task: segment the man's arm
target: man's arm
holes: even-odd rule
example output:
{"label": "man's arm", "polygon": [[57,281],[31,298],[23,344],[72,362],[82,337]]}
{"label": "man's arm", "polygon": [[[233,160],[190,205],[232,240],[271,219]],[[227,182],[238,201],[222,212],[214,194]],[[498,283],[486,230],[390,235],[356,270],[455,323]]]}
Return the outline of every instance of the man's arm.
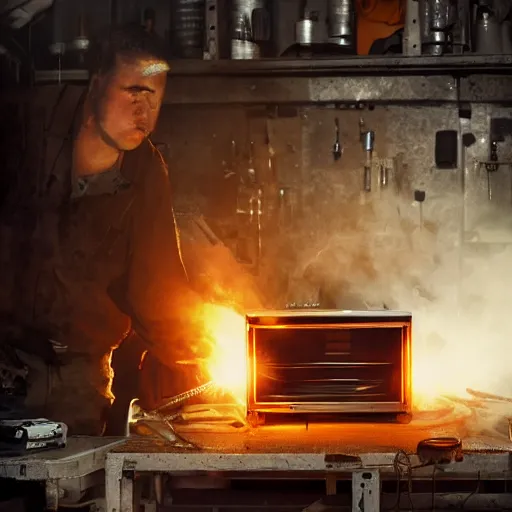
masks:
{"label": "man's arm", "polygon": [[148,157],[148,161],[141,160],[139,164],[144,166],[133,207],[133,217],[127,288],[127,297],[131,312],[134,330],[146,341],[151,352],[166,365],[172,365],[179,361],[195,359],[196,351],[200,348],[201,322],[201,300],[190,288],[180,254],[179,242],[172,205],[171,190],[166,167],[158,151],[152,147],[152,154],[145,153]]}

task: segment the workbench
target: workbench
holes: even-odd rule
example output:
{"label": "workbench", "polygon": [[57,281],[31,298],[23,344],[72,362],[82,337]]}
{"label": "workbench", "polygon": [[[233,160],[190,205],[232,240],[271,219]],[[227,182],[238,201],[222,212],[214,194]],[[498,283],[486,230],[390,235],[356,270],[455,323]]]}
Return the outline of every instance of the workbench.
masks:
{"label": "workbench", "polygon": [[25,454],[21,456],[8,456],[0,457],[0,478],[22,481],[44,482],[46,487],[46,505],[48,510],[57,511],[59,504],[59,498],[67,484],[73,483],[72,487],[81,489],[90,487],[87,482],[97,481],[104,478],[105,457],[108,451],[122,444],[123,440],[114,438],[70,437],[65,448]]}
{"label": "workbench", "polygon": [[[326,479],[328,495],[330,486],[335,491],[337,479],[352,477],[352,510],[380,511],[380,478],[396,478],[397,453],[401,450],[414,454],[419,441],[427,438],[468,434],[462,420],[433,426],[425,422],[413,421],[410,425],[390,424],[327,424],[266,426],[234,432],[205,432],[191,428],[179,434],[198,447],[193,449],[176,448],[162,440],[154,438],[132,438],[111,450],[106,457],[106,498],[107,512],[132,512],[134,477],[136,473],[188,475],[209,473],[231,475],[267,474],[269,478],[286,474],[299,478],[307,478],[316,475]],[[498,438],[481,436],[463,438],[464,461],[436,468],[436,478],[454,479],[464,477],[471,479],[505,479],[510,476],[512,444],[507,437]],[[433,466],[414,469],[414,478],[432,478]],[[417,455],[410,455],[411,467],[420,465]]]}

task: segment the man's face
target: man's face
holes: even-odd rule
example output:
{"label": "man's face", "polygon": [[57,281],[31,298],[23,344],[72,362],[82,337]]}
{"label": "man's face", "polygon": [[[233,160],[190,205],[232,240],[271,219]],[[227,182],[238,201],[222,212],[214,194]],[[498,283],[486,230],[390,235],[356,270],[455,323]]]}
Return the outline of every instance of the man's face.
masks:
{"label": "man's face", "polygon": [[142,142],[155,128],[165,90],[168,66],[164,63],[150,58],[139,58],[135,59],[118,59],[116,68],[107,76],[98,78],[96,83],[97,93],[95,104],[95,116],[101,135],[108,144],[118,149],[127,151],[137,148]]}

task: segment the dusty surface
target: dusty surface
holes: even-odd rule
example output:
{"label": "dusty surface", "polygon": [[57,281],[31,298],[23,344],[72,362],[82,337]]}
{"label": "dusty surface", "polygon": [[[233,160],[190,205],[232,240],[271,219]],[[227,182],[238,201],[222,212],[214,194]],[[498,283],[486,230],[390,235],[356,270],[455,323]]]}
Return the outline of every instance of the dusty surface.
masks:
{"label": "dusty surface", "polygon": [[[395,453],[401,449],[413,454],[416,450],[417,444],[423,439],[435,437],[457,437],[463,439],[463,449],[467,451],[489,452],[512,451],[512,445],[503,429],[495,428],[496,422],[487,423],[495,426],[491,429],[483,429],[483,423],[477,420],[474,411],[461,405],[457,405],[438,411],[418,413],[410,424],[374,423],[323,424],[304,424],[264,426],[256,428],[230,426],[227,420],[213,424],[211,420],[203,423],[199,421],[177,425],[176,429],[182,437],[197,446],[199,451],[222,453],[324,453],[356,455],[363,453]],[[152,438],[133,438],[113,450],[119,453],[152,453],[181,451],[165,441]]]}
{"label": "dusty surface", "polygon": [[0,458],[0,464],[5,461],[14,462],[32,461],[36,460],[45,461],[62,461],[82,455],[85,453],[108,447],[110,445],[120,442],[120,438],[102,437],[87,437],[72,437],[68,439],[67,446],[63,448],[44,451],[37,451],[14,457],[4,453]]}

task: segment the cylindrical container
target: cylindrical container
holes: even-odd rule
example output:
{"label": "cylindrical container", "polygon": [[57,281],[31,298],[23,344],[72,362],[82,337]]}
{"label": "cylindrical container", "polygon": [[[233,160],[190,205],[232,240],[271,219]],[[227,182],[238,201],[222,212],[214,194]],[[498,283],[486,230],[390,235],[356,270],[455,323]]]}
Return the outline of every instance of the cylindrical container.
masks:
{"label": "cylindrical container", "polygon": [[430,0],[430,28],[434,31],[442,31],[446,29],[451,12],[451,6],[449,0]]}
{"label": "cylindrical container", "polygon": [[512,22],[505,20],[502,24],[501,29],[502,27],[502,53],[508,55],[512,54]]}
{"label": "cylindrical container", "polygon": [[448,0],[421,0],[420,5],[420,27],[423,53],[433,55],[443,55],[446,43],[446,30],[453,14],[453,4]]}
{"label": "cylindrical container", "polygon": [[204,44],[205,10],[205,0],[174,0],[172,4],[174,8],[172,15],[172,28],[174,40],[174,48],[180,57],[187,58],[202,58]]}
{"label": "cylindrical container", "polygon": [[353,41],[355,21],[354,8],[352,0],[328,0],[328,35],[330,39],[339,39],[339,44],[344,45],[350,45]]}
{"label": "cylindrical container", "polygon": [[63,4],[63,0],[56,0],[53,5],[52,14],[53,27],[52,42],[50,46],[50,52],[53,54],[57,54],[64,53],[65,47],[60,45],[65,45],[65,43],[68,39],[69,34],[65,33],[64,26],[65,7]]}
{"label": "cylindrical container", "polygon": [[454,17],[458,17],[457,25],[458,23],[458,34],[457,31],[454,34],[453,43],[454,47],[459,46],[463,52],[472,51],[472,46],[471,42],[472,40],[471,33],[472,35],[471,17],[470,13],[471,13],[469,6],[465,5],[459,9]]}
{"label": "cylindrical container", "polygon": [[252,40],[252,14],[255,9],[260,9],[265,7],[265,0],[232,0],[232,39]]}
{"label": "cylindrical container", "polygon": [[235,39],[231,40],[231,53],[232,59],[237,60],[245,60],[260,59],[260,49],[258,45],[250,41],[246,41]]}
{"label": "cylindrical container", "polygon": [[488,9],[480,8],[477,12],[475,23],[475,52],[479,54],[489,55],[493,55],[502,53],[502,28],[494,16]]}
{"label": "cylindrical container", "polygon": [[315,23],[312,19],[305,18],[297,22],[295,27],[296,29],[296,43],[305,46],[310,46],[314,41],[314,33]]}

